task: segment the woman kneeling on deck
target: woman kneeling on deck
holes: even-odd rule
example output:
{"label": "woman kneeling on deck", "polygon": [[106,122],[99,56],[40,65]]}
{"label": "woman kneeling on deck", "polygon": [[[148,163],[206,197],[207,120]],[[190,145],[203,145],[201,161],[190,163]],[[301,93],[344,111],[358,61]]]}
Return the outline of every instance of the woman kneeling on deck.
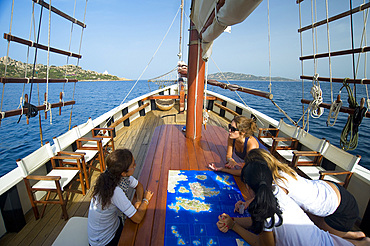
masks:
{"label": "woman kneeling on deck", "polygon": [[[106,160],[107,170],[99,176],[94,187],[88,215],[88,237],[90,246],[101,245],[117,245],[123,228],[122,220],[119,217],[121,211],[135,223],[140,223],[145,215],[149,202],[153,194],[151,191],[144,192],[142,184],[137,181],[133,176],[136,165],[133,155],[128,149],[117,149],[110,154]],[[130,187],[135,188],[138,202],[133,205],[119,186],[122,177],[128,177]]]}
{"label": "woman kneeling on deck", "polygon": [[244,116],[235,116],[229,125],[229,132],[227,149],[226,158],[226,163],[225,167],[217,167],[212,163],[207,166],[214,171],[222,171],[234,175],[240,176],[241,169],[233,169],[236,167],[243,167],[245,163],[238,163],[232,158],[233,150],[237,156],[243,160],[246,159],[245,158],[252,149],[256,149],[258,148],[268,150],[257,138],[252,135],[257,129],[257,125],[254,119],[249,119]]}
{"label": "woman kneeling on deck", "polygon": [[[360,241],[352,240],[347,240],[331,234],[320,229],[315,225],[298,205],[278,186],[273,184],[273,176],[268,166],[260,160],[256,160],[250,162],[243,167],[241,177],[253,199],[248,208],[251,217],[239,218],[232,218],[226,214],[220,215],[217,224],[219,230],[225,233],[229,230],[233,230],[251,245],[264,245],[268,246],[279,245],[289,246],[292,245],[328,245],[335,246],[340,245],[344,246],[357,245],[370,245],[369,237]],[[252,230],[254,233],[250,232],[248,229]]]}

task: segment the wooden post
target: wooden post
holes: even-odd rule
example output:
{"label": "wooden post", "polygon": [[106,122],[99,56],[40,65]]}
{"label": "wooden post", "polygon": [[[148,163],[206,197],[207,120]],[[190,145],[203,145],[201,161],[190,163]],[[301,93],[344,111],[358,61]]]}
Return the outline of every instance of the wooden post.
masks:
{"label": "wooden post", "polygon": [[195,28],[195,26],[191,21],[190,28],[190,34],[188,66],[188,97],[187,104],[186,127],[186,138],[193,139],[200,139],[201,135],[202,126],[203,118],[203,112],[204,86],[205,64],[202,58],[202,50],[199,38],[198,37],[198,32]]}

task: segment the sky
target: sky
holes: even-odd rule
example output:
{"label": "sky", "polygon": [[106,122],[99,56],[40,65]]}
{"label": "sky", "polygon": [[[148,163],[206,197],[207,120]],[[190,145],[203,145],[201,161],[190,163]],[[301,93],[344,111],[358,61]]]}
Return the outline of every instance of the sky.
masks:
{"label": "sky", "polygon": [[[96,71],[102,73],[107,70],[110,74],[135,80],[139,78],[148,79],[164,74],[174,68],[178,62],[180,16],[178,12],[181,0],[139,0],[135,1],[121,0],[91,0],[87,2],[85,22],[87,27],[83,32],[81,51],[82,58],[78,63],[83,69]],[[208,73],[225,72],[245,73],[260,76],[269,76],[268,9],[268,0],[263,0],[253,13],[242,23],[232,27],[231,33],[223,33],[214,43],[212,56],[208,64]],[[299,59],[301,53],[299,29],[299,8],[295,0],[269,0],[270,19],[271,75],[294,79],[299,79],[302,69]],[[81,34],[81,27],[74,25],[71,39],[71,23],[52,13],[51,22],[50,43],[52,47],[67,50],[71,41],[71,52],[79,53]],[[27,0],[15,0],[11,34],[29,40],[32,12],[32,0]],[[350,48],[350,40],[343,38],[351,31],[344,27],[348,20],[338,21],[330,25],[330,33],[340,33],[330,36],[331,50],[346,49]],[[67,0],[52,1],[53,6],[71,15],[75,14],[78,20],[83,21],[84,17],[86,0],[76,0],[76,7],[74,12],[75,1]],[[10,26],[12,0],[0,0],[0,28],[1,34],[9,32]],[[27,62],[27,47],[13,42],[9,46],[9,57],[23,62]],[[183,60],[187,63],[187,56],[190,0],[185,0],[185,12],[183,38]],[[41,22],[40,43],[48,45],[49,12],[44,8]],[[50,54],[49,64],[59,66],[67,64],[77,64],[77,59],[55,54]],[[328,48],[326,26],[317,29],[318,37],[317,52],[326,52]],[[339,13],[348,9],[348,0],[330,0],[329,5],[329,13]],[[345,61],[337,59],[337,77],[346,76],[351,72],[351,58]],[[312,54],[313,48],[311,30],[302,34],[303,54]],[[311,22],[311,1],[306,0],[302,4],[302,27]],[[329,76],[328,61],[319,61],[316,70],[322,76]],[[315,71],[313,62],[304,62],[304,75],[312,76]],[[8,43],[3,37],[0,41],[0,57],[7,55]],[[47,64],[47,52],[39,50],[38,63]],[[40,15],[40,6],[35,4],[35,15],[36,25],[34,29],[37,33]],[[325,19],[325,12],[317,12],[317,20]],[[353,0],[353,6],[359,6],[363,0]],[[28,62],[33,63],[33,50],[28,57]],[[35,40],[36,34],[32,31],[31,40]],[[326,1],[318,1],[319,5]],[[356,18],[355,27],[359,23]]]}

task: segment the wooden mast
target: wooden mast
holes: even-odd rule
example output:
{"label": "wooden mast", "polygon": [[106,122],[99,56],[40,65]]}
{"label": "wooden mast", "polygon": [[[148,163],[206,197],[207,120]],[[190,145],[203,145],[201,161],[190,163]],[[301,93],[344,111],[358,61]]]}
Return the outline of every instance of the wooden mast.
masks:
{"label": "wooden mast", "polygon": [[191,22],[190,25],[189,50],[188,61],[188,95],[187,104],[186,127],[186,138],[196,140],[200,139],[201,135],[202,126],[203,118],[203,112],[204,87],[205,67],[205,63],[202,58],[202,50],[200,41],[198,33],[193,22]]}

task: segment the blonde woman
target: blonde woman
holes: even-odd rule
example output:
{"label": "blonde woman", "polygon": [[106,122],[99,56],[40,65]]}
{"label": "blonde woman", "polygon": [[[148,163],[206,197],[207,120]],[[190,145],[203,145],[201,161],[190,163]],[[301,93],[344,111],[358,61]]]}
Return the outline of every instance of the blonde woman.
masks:
{"label": "blonde woman", "polygon": [[274,182],[306,212],[318,227],[340,237],[350,239],[361,239],[365,237],[364,233],[360,231],[358,232],[350,231],[352,228],[359,214],[358,206],[354,197],[343,187],[332,182],[321,180],[312,180],[306,179],[300,176],[291,168],[287,165],[280,162],[267,151],[260,149],[255,149],[250,151],[245,160],[246,165],[251,162],[261,161],[267,164],[273,175]]}
{"label": "blonde woman", "polygon": [[240,176],[241,172],[241,169],[235,169],[235,167],[243,167],[244,163],[239,164],[232,158],[233,152],[239,157],[244,160],[248,153],[253,149],[259,148],[267,150],[267,148],[255,137],[253,135],[257,130],[257,125],[254,119],[250,119],[244,116],[235,116],[229,125],[229,132],[225,167],[216,167],[213,163],[209,164],[209,168],[215,171],[221,171],[235,175]]}

